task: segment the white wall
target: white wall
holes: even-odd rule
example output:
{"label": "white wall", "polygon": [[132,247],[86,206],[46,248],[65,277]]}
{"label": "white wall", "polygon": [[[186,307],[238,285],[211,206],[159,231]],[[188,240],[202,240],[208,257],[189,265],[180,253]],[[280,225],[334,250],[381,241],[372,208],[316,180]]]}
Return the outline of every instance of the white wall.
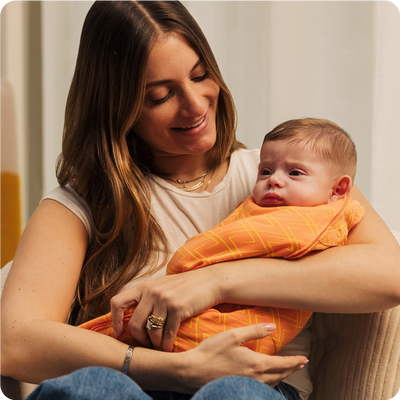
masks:
{"label": "white wall", "polygon": [[61,147],[65,105],[75,66],[81,31],[86,14],[93,2],[89,1],[43,1],[42,6],[42,42],[43,54],[42,58],[43,68],[43,167],[44,178],[43,194],[47,193],[57,185],[55,174],[56,159],[61,151]]}
{"label": "white wall", "polygon": [[370,201],[391,229],[400,230],[400,213],[399,209],[400,189],[400,183],[397,176],[400,171],[400,47],[400,12],[391,2],[379,2],[374,4],[374,24],[375,28],[374,45],[374,83],[373,104],[372,151],[370,174],[371,194]]}

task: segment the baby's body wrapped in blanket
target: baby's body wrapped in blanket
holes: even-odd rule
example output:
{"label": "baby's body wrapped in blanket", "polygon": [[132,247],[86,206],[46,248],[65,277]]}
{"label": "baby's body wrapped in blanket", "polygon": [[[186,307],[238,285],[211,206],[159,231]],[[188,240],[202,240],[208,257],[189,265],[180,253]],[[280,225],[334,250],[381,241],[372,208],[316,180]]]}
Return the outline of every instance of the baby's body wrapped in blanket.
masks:
{"label": "baby's body wrapped in blanket", "polygon": [[[346,244],[348,232],[360,221],[364,213],[363,208],[348,196],[338,201],[329,204],[313,207],[261,207],[254,203],[254,198],[251,196],[243,202],[223,221],[215,227],[190,239],[174,253],[167,267],[167,274],[176,274],[210,266],[216,263],[248,258],[275,257],[295,259],[312,252]],[[182,322],[174,344],[174,352],[185,351],[196,346],[208,337],[229,329],[259,323],[275,323],[277,327],[271,335],[265,338],[244,343],[243,345],[255,351],[270,355],[275,354],[292,340],[303,328],[311,316],[311,311],[294,310],[278,308],[227,304],[221,304]],[[80,327],[113,336],[111,313],[79,325]],[[135,345],[128,326],[128,322],[135,308],[129,308],[124,311],[124,331],[119,340],[129,344]]]}

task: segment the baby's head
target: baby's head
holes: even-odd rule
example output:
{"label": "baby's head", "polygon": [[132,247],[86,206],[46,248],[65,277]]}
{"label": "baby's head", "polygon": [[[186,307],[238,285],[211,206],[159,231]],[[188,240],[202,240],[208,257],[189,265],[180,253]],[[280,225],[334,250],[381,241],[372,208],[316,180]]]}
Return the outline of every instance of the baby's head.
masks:
{"label": "baby's head", "polygon": [[357,157],[354,143],[348,133],[332,122],[327,120],[306,118],[287,121],[279,125],[265,136],[261,150],[257,181],[253,191],[253,196],[257,204],[261,206],[314,206],[329,203],[341,199],[350,192],[356,171]]}

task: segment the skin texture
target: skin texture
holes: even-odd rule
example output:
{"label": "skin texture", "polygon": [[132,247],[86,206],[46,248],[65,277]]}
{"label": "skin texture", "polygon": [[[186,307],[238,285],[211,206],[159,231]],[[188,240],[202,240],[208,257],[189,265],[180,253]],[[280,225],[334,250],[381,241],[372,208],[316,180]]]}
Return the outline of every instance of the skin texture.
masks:
{"label": "skin texture", "polygon": [[[115,297],[111,305],[117,330],[119,310],[128,304],[140,302],[132,320],[133,334],[144,343],[153,342],[155,348],[169,349],[180,321],[198,313],[219,302],[226,302],[306,309],[329,312],[372,312],[392,307],[400,303],[399,247],[386,226],[357,189],[353,188],[352,195],[367,209],[364,218],[350,234],[347,246],[322,252],[294,262],[275,259],[248,260],[225,264],[146,282]],[[23,233],[2,297],[1,366],[3,375],[30,382],[56,377],[86,366],[99,365],[121,370],[127,346],[110,337],[70,326],[64,324],[73,298],[87,247],[87,233],[81,221],[65,207],[53,200],[44,200],[35,212]],[[190,393],[210,380],[221,376],[239,373],[273,385],[306,363],[306,358],[301,356],[286,357],[268,356],[252,352],[240,346],[241,342],[269,334],[263,325],[254,325],[245,329],[228,331],[206,340],[194,349],[184,353],[159,352],[144,348],[136,348],[129,367],[129,376],[145,389],[167,389]],[[206,136],[211,138],[193,147],[187,146],[174,153],[171,148],[154,148],[155,163],[158,169],[173,178],[190,179],[206,171],[206,153],[216,132],[210,131]],[[182,104],[203,104],[204,110],[182,121],[179,112],[171,127],[179,126],[198,121],[204,111],[212,108],[212,101],[202,82],[192,82],[191,70],[198,59],[187,62],[185,75],[178,67],[176,75],[169,62],[174,63],[171,56],[160,68],[160,74],[169,71],[162,79],[170,80],[184,94]],[[158,316],[169,317],[163,338],[157,330],[149,338],[143,328],[148,315],[152,312]],[[212,184],[217,184],[222,180],[227,167],[227,160],[215,172]],[[181,97],[177,93],[169,101],[159,105],[160,109]],[[161,41],[160,45],[170,46],[167,42]],[[165,129],[162,134],[173,133]]]}
{"label": "skin texture", "polygon": [[323,161],[320,156],[307,145],[300,143],[291,143],[290,138],[276,141],[268,141],[263,144],[261,151],[259,169],[256,183],[253,192],[253,197],[258,205],[267,207],[280,206],[304,206],[311,207],[328,203],[338,200],[351,191],[351,178],[347,176],[334,176],[332,165]]}

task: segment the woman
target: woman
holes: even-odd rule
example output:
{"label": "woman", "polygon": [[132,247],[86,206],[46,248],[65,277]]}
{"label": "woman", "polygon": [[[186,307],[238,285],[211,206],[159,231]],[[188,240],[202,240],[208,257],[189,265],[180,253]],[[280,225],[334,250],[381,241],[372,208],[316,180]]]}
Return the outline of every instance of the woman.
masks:
{"label": "woman", "polygon": [[[395,283],[400,278],[394,264],[399,248],[388,230],[356,188],[351,195],[366,208],[365,217],[349,236],[348,246],[332,249],[294,262],[275,259],[258,259],[226,264],[165,278],[165,261],[188,237],[214,226],[251,192],[256,176],[259,152],[245,150],[235,139],[235,112],[233,102],[205,38],[190,14],[177,2],[95,2],[84,23],[76,69],[67,102],[62,154],[59,160],[57,175],[61,186],[43,200],[25,230],[3,293],[2,326],[2,374],[32,382],[61,376],[84,367],[101,366],[110,368],[100,372],[86,369],[76,372],[86,387],[93,388],[100,384],[94,376],[108,376],[108,381],[117,380],[112,370],[124,370],[142,389],[192,393],[214,379],[233,374],[246,376],[274,386],[288,376],[290,385],[280,383],[275,391],[262,384],[263,397],[272,399],[280,393],[288,399],[306,398],[311,390],[305,367],[306,357],[293,352],[287,357],[269,357],[247,351],[240,346],[243,341],[267,335],[273,327],[253,326],[246,330],[232,330],[206,340],[195,349],[179,354],[169,354],[179,322],[221,302],[274,306],[326,312],[371,312],[392,307],[400,303],[400,293]],[[111,338],[71,326],[79,324],[112,310],[115,328],[118,334],[123,307],[139,303],[131,321],[131,329],[136,340],[144,346],[135,348],[132,355],[127,346]],[[151,314],[160,318],[162,329],[146,325]],[[77,386],[72,373],[69,381],[61,386]],[[226,389],[229,385],[226,378],[215,381]],[[299,340],[308,340],[306,330]],[[121,399],[121,392],[111,389]],[[71,325],[63,324],[68,317]]]}

